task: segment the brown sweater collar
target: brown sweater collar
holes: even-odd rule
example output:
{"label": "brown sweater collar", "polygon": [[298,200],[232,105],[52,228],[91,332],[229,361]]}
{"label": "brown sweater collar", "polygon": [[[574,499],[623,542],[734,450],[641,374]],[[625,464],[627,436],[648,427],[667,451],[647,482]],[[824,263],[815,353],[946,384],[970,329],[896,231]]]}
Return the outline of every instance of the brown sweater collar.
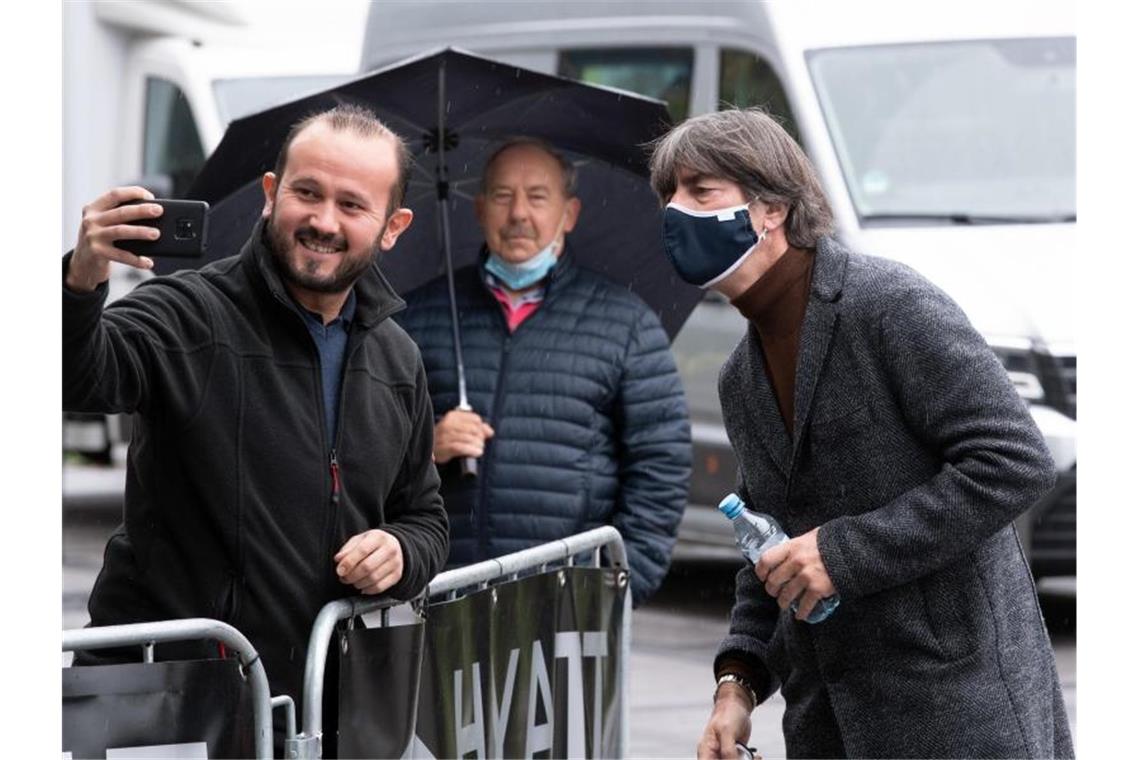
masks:
{"label": "brown sweater collar", "polygon": [[814,261],[814,251],[791,247],[747,290],[731,302],[763,335],[782,335],[796,330],[799,326],[810,289],[811,274]]}

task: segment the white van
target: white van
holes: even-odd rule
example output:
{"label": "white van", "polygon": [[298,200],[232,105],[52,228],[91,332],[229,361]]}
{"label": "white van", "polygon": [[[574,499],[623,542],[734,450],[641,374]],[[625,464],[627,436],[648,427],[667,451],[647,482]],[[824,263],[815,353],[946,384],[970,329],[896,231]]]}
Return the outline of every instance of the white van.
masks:
{"label": "white van", "polygon": [[[64,3],[64,169],[62,225],[64,245],[73,245],[84,205],[115,185],[143,184],[160,197],[182,197],[200,167],[222,137],[229,121],[308,93],[330,87],[353,76],[359,61],[363,6],[345,3],[344,11],[356,10],[353,26],[342,28],[336,45],[290,40],[269,34],[244,5],[235,2],[177,3],[108,1]],[[64,450],[84,453],[102,463],[111,460],[113,444],[125,441],[124,418],[96,415],[65,415]],[[111,300],[127,292],[148,274],[115,264],[110,285]],[[334,25],[335,12],[322,14],[322,27]]]}
{"label": "white van", "polygon": [[[676,120],[730,105],[765,105],[797,137],[817,167],[833,207],[840,237],[857,250],[901,260],[921,272],[953,296],[998,353],[1048,441],[1059,475],[1059,484],[1018,525],[1036,574],[1076,574],[1076,360],[1073,291],[1075,236],[1075,24],[1071,5],[1047,2],[933,3],[706,1],[467,3],[448,0],[391,0],[371,5],[361,66],[365,71],[437,46],[452,45],[522,66],[663,98]],[[730,547],[731,534],[712,506],[732,487],[735,466],[721,422],[715,379],[720,365],[745,328],[742,317],[726,305],[711,298],[700,305],[674,343],[693,414],[695,455],[692,489],[679,549]]]}

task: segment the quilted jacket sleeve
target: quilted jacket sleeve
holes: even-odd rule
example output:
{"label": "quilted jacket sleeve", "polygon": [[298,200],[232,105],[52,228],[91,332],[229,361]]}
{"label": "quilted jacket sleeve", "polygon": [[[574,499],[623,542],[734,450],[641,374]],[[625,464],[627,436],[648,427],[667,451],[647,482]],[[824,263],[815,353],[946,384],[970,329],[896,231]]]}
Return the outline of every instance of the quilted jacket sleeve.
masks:
{"label": "quilted jacket sleeve", "polygon": [[877,350],[894,397],[908,426],[928,451],[937,452],[943,467],[934,477],[874,510],[831,520],[819,528],[820,552],[840,596],[862,596],[917,579],[965,555],[1031,505],[1051,487],[1055,479],[1052,461],[1042,436],[997,358],[957,305],[947,295],[925,282],[894,289],[882,302]]}
{"label": "quilted jacket sleeve", "polygon": [[687,501],[691,463],[691,435],[684,392],[665,332],[656,316],[644,305],[628,347],[619,394],[620,467],[621,490],[613,523],[623,537],[631,566],[633,602],[635,606],[645,601],[660,585],[667,571],[680,520]]}

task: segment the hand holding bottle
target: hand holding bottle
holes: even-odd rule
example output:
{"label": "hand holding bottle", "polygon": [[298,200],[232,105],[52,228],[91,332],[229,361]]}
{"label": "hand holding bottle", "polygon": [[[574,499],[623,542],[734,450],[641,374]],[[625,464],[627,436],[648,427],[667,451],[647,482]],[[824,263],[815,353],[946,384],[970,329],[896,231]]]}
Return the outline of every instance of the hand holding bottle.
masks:
{"label": "hand holding bottle", "polygon": [[776,598],[781,610],[796,604],[795,615],[798,620],[808,620],[816,606],[822,600],[835,597],[836,590],[823,563],[818,547],[817,528],[801,536],[786,541],[764,552],[755,566],[756,577],[763,583],[768,594]]}
{"label": "hand holding bottle", "polygon": [[739,496],[733,493],[725,497],[719,505],[720,511],[733,522],[737,543],[746,559],[755,565],[754,571],[768,593],[777,599],[781,609],[791,608],[797,619],[817,623],[827,618],[839,604],[839,598],[819,554],[817,538],[818,528],[795,539],[790,539],[771,515],[748,510]]}

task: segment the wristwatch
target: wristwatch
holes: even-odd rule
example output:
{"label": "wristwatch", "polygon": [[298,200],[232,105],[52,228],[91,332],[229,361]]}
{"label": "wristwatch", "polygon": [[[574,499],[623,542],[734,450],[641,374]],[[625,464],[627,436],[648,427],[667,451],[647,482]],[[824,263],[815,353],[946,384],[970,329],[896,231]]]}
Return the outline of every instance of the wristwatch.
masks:
{"label": "wristwatch", "polygon": [[743,677],[735,673],[726,673],[718,677],[713,699],[715,703],[717,693],[721,685],[727,682],[735,683],[744,689],[751,699],[751,709],[755,709],[758,703],[757,694],[748,681]]}

